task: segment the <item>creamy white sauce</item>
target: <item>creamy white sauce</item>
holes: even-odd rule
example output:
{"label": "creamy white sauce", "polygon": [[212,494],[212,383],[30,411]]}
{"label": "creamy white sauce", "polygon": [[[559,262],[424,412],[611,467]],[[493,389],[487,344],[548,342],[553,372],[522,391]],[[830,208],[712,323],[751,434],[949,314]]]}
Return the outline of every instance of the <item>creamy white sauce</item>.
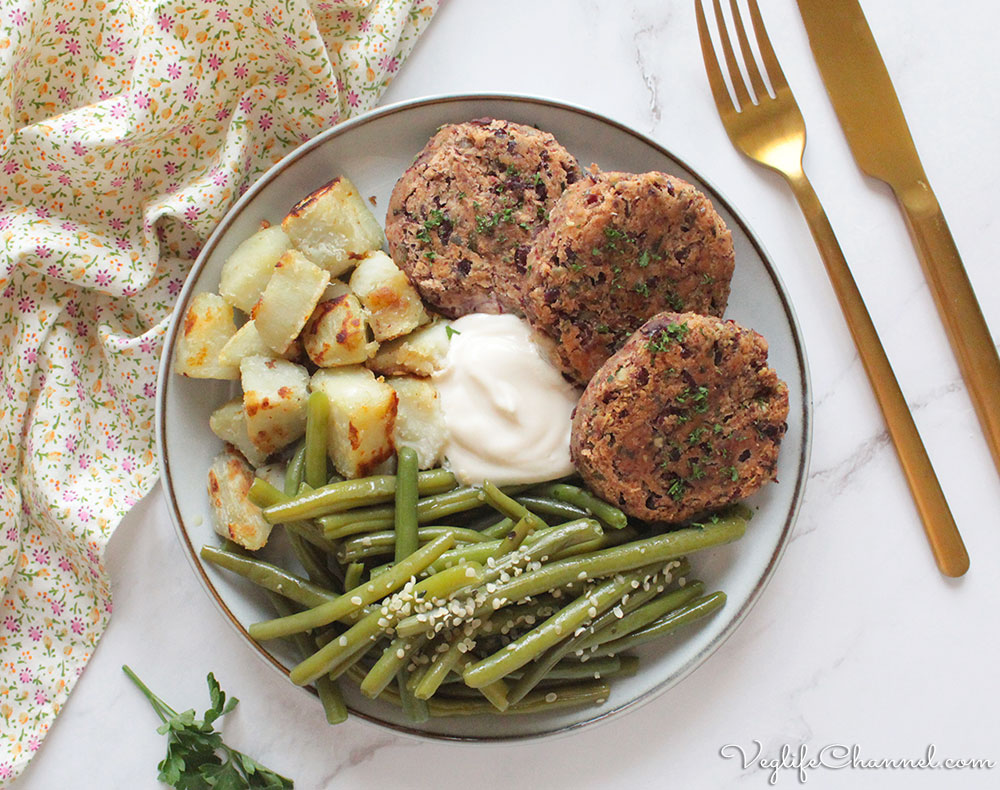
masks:
{"label": "creamy white sauce", "polygon": [[444,365],[434,376],[449,434],[444,453],[453,472],[462,484],[475,484],[488,480],[497,484],[539,482],[565,476],[573,471],[569,450],[572,411],[581,395],[545,358],[533,340],[531,328],[524,321],[512,315],[468,314],[451,323],[453,331]]}

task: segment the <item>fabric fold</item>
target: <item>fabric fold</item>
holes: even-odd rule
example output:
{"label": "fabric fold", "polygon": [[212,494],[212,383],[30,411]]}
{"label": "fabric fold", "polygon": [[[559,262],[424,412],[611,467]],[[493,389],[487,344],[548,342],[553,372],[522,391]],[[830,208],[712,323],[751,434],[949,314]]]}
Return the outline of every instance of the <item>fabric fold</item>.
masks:
{"label": "fabric fold", "polygon": [[258,2],[247,0],[110,0],[99,4],[21,0],[0,11],[0,512],[0,786],[16,777],[35,753],[96,646],[111,614],[110,582],[102,564],[103,548],[122,517],[154,484],[157,478],[153,433],[155,379],[162,341],[176,297],[201,246],[229,206],[272,164],[315,133],[374,106],[436,10],[438,0],[353,0]]}

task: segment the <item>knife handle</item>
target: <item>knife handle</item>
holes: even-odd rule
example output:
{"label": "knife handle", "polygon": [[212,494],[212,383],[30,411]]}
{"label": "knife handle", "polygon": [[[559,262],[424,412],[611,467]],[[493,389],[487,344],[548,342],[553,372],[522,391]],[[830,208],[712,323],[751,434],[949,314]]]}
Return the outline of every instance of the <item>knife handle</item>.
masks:
{"label": "knife handle", "polygon": [[955,577],[963,575],[969,567],[969,557],[908,407],[870,316],[825,212],[807,177],[801,170],[785,175],[803,211],[826,268],[886,423],[938,566],[944,575]]}
{"label": "knife handle", "polygon": [[896,192],[924,272],[979,420],[996,467],[1000,472],[1000,358],[951,234],[935,196],[925,179]]}

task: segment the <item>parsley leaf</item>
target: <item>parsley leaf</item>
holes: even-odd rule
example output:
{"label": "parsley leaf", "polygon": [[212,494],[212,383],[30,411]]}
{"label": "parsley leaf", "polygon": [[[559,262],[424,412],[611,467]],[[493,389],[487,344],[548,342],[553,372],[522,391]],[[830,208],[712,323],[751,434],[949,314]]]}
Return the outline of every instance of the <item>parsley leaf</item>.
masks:
{"label": "parsley leaf", "polygon": [[208,787],[217,790],[286,790],[294,787],[292,780],[282,777],[244,754],[227,746],[213,726],[214,722],[234,709],[239,701],[234,697],[228,698],[211,672],[207,677],[211,706],[198,721],[193,709],[179,713],[154,694],[127,665],[122,669],[147,698],[162,722],[157,731],[167,736],[167,755],[158,765],[158,780],[178,790],[203,790]]}
{"label": "parsley leaf", "polygon": [[659,352],[666,351],[673,342],[682,343],[689,332],[689,328],[686,322],[681,324],[672,323],[661,329],[657,332],[655,336],[651,336],[646,345],[647,350],[654,352]]}
{"label": "parsley leaf", "polygon": [[454,329],[451,325],[446,325],[445,329],[446,335],[449,340],[455,335],[462,334],[459,330]]}

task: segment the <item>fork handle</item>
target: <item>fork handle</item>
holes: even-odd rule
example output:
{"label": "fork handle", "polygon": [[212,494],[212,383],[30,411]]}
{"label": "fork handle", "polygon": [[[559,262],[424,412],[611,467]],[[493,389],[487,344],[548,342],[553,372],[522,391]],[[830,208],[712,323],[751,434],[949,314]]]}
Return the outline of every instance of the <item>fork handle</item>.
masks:
{"label": "fork handle", "polygon": [[996,467],[1000,471],[1000,359],[954,241],[937,201],[925,179],[896,192],[901,205],[923,269],[977,414]]}
{"label": "fork handle", "polygon": [[885,420],[939,569],[944,575],[954,577],[963,575],[969,567],[969,557],[904,397],[869,314],[828,219],[805,173],[800,170],[785,175],[805,216],[822,258]]}

